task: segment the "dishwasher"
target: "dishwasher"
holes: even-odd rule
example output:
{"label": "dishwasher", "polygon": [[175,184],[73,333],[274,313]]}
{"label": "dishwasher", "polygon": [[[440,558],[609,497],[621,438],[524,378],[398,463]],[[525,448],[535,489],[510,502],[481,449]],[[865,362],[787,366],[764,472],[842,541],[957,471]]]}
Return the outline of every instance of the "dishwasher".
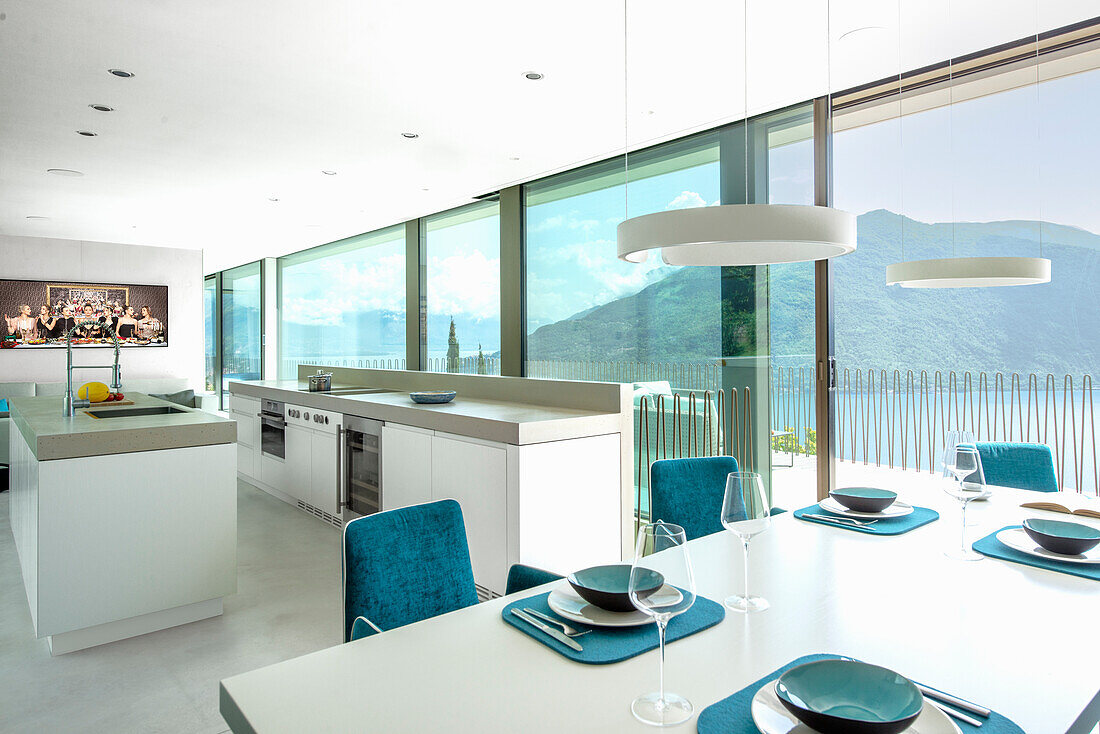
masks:
{"label": "dishwasher", "polygon": [[341,475],[338,481],[341,493],[339,501],[345,523],[360,517],[378,512],[382,509],[381,458],[381,429],[384,422],[345,414],[342,419],[342,448]]}

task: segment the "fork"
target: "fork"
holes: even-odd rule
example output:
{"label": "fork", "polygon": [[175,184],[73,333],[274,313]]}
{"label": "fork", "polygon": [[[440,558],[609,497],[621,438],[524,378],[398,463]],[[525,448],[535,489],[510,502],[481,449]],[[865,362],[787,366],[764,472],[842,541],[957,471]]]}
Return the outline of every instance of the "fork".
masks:
{"label": "fork", "polygon": [[842,524],[849,524],[858,527],[867,527],[879,521],[877,519],[873,520],[859,520],[852,518],[841,516],[837,516],[814,514],[807,513],[803,516],[810,518]]}
{"label": "fork", "polygon": [[583,636],[593,630],[579,630],[564,622],[531,608],[524,608],[523,611],[555,626],[559,627],[566,636],[571,637],[576,637]]}

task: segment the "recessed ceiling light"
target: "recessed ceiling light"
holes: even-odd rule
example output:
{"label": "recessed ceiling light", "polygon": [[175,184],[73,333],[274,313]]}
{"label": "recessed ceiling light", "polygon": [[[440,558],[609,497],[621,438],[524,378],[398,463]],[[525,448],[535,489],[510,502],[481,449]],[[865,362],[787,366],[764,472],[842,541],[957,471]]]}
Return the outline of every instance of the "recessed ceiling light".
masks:
{"label": "recessed ceiling light", "polygon": [[135,74],[131,72],[121,69],[113,68],[108,70],[111,75],[122,78],[131,78],[135,76]]}
{"label": "recessed ceiling light", "polygon": [[334,176],[337,172],[333,170],[321,170],[322,174],[330,176]]}
{"label": "recessed ceiling light", "polygon": [[90,104],[89,107],[97,111],[104,112],[111,112],[115,109],[106,105],[98,104]]}
{"label": "recessed ceiling light", "polygon": [[272,197],[268,199],[268,201],[273,202],[278,202],[279,200],[279,198]]}
{"label": "recessed ceiling light", "polygon": [[45,216],[31,215],[24,217],[29,220],[34,220],[43,221],[51,219]]}
{"label": "recessed ceiling light", "polygon": [[531,80],[540,80],[544,78],[544,75],[540,73],[532,71],[527,71],[524,75],[526,79]]}
{"label": "recessed ceiling light", "polygon": [[518,161],[521,159],[517,156],[512,156],[508,158],[511,161]]}
{"label": "recessed ceiling light", "polygon": [[60,176],[71,177],[80,177],[84,175],[82,172],[70,169],[52,168],[45,171],[48,173]]}
{"label": "recessed ceiling light", "polygon": [[93,137],[97,136],[97,133],[83,130],[79,130],[75,132],[79,135],[87,137]]}
{"label": "recessed ceiling light", "polygon": [[419,137],[418,133],[408,132],[404,132],[400,134],[407,139],[415,139]]}
{"label": "recessed ceiling light", "polygon": [[425,192],[429,191],[431,189],[427,188],[422,188],[421,190]]}

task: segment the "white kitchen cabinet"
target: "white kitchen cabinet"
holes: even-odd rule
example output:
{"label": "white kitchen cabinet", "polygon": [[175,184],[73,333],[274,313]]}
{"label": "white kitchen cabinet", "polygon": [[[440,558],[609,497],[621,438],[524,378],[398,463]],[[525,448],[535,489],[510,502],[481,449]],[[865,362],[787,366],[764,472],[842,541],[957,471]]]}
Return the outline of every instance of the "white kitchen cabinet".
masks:
{"label": "white kitchen cabinet", "polygon": [[258,478],[259,474],[260,434],[260,425],[258,417],[260,410],[260,401],[242,396],[233,396],[232,401],[231,417],[237,422],[237,468],[239,473],[249,478]]}
{"label": "white kitchen cabinet", "polygon": [[338,515],[338,497],[339,489],[337,484],[338,443],[336,434],[311,431],[311,466],[310,475],[311,499],[307,500],[315,507],[334,516]]}
{"label": "white kitchen cabinet", "polygon": [[[461,505],[475,581],[482,586],[500,594],[505,590],[508,567],[508,477],[507,452],[503,445],[438,433],[432,438],[431,465],[432,500],[454,498]],[[383,482],[383,492],[388,494],[389,486]]]}
{"label": "white kitchen cabinet", "polygon": [[430,430],[388,423],[382,427],[381,453],[382,493],[382,504],[384,511],[432,501],[433,464],[432,457],[434,432]]}
{"label": "white kitchen cabinet", "polygon": [[285,431],[285,469],[286,481],[282,490],[295,499],[310,503],[312,502],[312,486],[311,469],[313,448],[312,443],[313,431],[294,425],[287,425]]}

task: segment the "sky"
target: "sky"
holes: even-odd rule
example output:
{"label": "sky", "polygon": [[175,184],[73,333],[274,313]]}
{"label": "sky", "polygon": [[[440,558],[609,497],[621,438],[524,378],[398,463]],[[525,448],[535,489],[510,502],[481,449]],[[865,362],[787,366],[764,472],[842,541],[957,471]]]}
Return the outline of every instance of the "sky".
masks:
{"label": "sky", "polygon": [[[927,222],[1042,219],[1100,232],[1100,209],[1095,202],[1100,145],[1093,126],[1100,117],[1100,72],[1096,70],[838,133],[834,142],[835,205],[858,214],[882,207]],[[622,262],[615,256],[615,229],[628,209],[631,216],[662,210],[717,204],[720,196],[717,162],[630,183],[628,202],[622,185],[527,208],[528,332],[635,292],[673,271],[652,257],[641,265]],[[432,231],[427,240],[427,295],[430,334],[438,333],[433,322],[453,316],[473,322],[463,337],[464,353],[481,341],[488,352],[499,349],[499,217],[492,216]],[[296,266],[306,277],[284,281],[285,317],[303,323],[339,324],[349,310],[404,309],[404,246],[397,241],[328,260]],[[769,153],[770,203],[812,203],[812,149],[810,140],[774,149]],[[446,349],[446,344],[429,344],[432,353]]]}

